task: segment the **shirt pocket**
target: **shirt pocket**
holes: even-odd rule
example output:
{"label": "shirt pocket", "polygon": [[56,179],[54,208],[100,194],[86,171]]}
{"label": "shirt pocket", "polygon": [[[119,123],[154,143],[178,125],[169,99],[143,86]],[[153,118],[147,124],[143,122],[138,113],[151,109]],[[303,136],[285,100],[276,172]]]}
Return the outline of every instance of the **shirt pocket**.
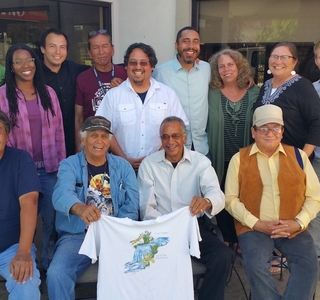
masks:
{"label": "shirt pocket", "polygon": [[118,110],[121,122],[124,125],[134,124],[136,121],[135,107],[134,104],[130,103],[126,103],[124,104],[119,104],[118,106]]}
{"label": "shirt pocket", "polygon": [[167,117],[168,105],[167,103],[149,103],[149,109],[150,123],[153,124],[161,124],[165,117]]}

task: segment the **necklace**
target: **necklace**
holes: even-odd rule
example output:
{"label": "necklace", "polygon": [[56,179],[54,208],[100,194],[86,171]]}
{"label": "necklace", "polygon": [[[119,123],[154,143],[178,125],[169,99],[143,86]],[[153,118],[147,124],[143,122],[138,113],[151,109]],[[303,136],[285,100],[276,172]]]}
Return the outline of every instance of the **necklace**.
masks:
{"label": "necklace", "polygon": [[[90,169],[88,161],[86,160],[88,170],[91,180],[94,176],[93,177],[92,173]],[[104,172],[103,176],[106,177],[106,173],[107,161],[105,161],[104,166]]]}
{"label": "necklace", "polygon": [[242,99],[236,102],[233,102],[228,99],[226,99],[225,107],[226,111],[230,116],[231,118],[231,122],[235,127],[235,135],[233,136],[237,137],[237,127],[240,122],[240,114],[241,116],[243,106]]}
{"label": "necklace", "polygon": [[[34,97],[33,99],[29,99],[30,97],[28,95],[32,96],[36,95],[36,99],[38,104],[38,96],[36,92],[36,88],[34,91],[35,92],[32,92],[28,93],[24,92],[18,88],[17,88],[22,94],[24,98],[25,101],[31,100],[34,100]],[[27,98],[26,96],[27,95]],[[27,99],[28,97],[28,100]]]}

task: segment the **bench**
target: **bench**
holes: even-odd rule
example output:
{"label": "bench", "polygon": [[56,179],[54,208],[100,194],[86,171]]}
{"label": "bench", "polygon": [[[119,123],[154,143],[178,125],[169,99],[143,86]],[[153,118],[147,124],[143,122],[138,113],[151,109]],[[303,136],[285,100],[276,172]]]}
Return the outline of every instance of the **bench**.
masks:
{"label": "bench", "polygon": [[[97,284],[98,267],[98,263],[94,263],[96,264],[91,264],[88,268],[78,279],[76,283],[76,289],[78,288],[95,285]],[[206,270],[205,266],[200,262],[194,259],[191,259],[192,263],[193,276],[194,282],[194,289],[195,293],[198,293],[201,286],[201,279],[203,279],[205,274]],[[97,298],[81,298],[77,297],[76,300],[93,300]]]}

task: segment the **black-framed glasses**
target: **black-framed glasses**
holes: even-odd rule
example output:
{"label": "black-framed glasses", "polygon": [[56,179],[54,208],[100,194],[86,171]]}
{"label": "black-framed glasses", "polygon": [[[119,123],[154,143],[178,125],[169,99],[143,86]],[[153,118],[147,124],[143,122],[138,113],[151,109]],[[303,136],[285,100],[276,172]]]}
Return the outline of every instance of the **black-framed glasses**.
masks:
{"label": "black-framed glasses", "polygon": [[23,66],[25,64],[30,65],[34,64],[35,60],[35,58],[28,58],[30,59],[22,60],[17,60],[12,62],[13,65],[18,66]]}
{"label": "black-framed glasses", "polygon": [[91,37],[97,36],[97,35],[101,34],[103,35],[108,34],[108,31],[105,29],[99,29],[101,30],[93,31],[89,32],[88,36]]}
{"label": "black-framed glasses", "polygon": [[276,135],[282,132],[283,128],[283,127],[279,126],[281,127],[274,127],[270,128],[265,126],[259,127],[255,126],[255,130],[259,132],[259,133],[263,135],[267,135],[269,132],[270,131],[275,135]]}
{"label": "black-framed glasses", "polygon": [[280,57],[280,60],[284,62],[289,60],[291,58],[295,59],[295,57],[294,56],[286,55],[270,55],[270,60],[275,61],[277,61]]}
{"label": "black-framed glasses", "polygon": [[172,135],[164,134],[160,136],[161,139],[165,141],[169,141],[170,139],[170,137],[175,140],[178,140],[182,135],[183,134],[173,133]]}

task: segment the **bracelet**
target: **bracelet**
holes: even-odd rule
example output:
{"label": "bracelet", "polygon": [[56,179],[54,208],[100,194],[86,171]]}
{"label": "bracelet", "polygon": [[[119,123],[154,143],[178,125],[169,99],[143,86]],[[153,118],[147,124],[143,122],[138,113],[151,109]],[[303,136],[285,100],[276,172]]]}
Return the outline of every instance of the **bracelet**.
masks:
{"label": "bracelet", "polygon": [[208,198],[204,198],[205,201],[211,205],[213,204],[211,202]]}
{"label": "bracelet", "polygon": [[303,230],[304,229],[304,225],[300,219],[296,218],[295,217],[295,221],[300,225],[300,230]]}

